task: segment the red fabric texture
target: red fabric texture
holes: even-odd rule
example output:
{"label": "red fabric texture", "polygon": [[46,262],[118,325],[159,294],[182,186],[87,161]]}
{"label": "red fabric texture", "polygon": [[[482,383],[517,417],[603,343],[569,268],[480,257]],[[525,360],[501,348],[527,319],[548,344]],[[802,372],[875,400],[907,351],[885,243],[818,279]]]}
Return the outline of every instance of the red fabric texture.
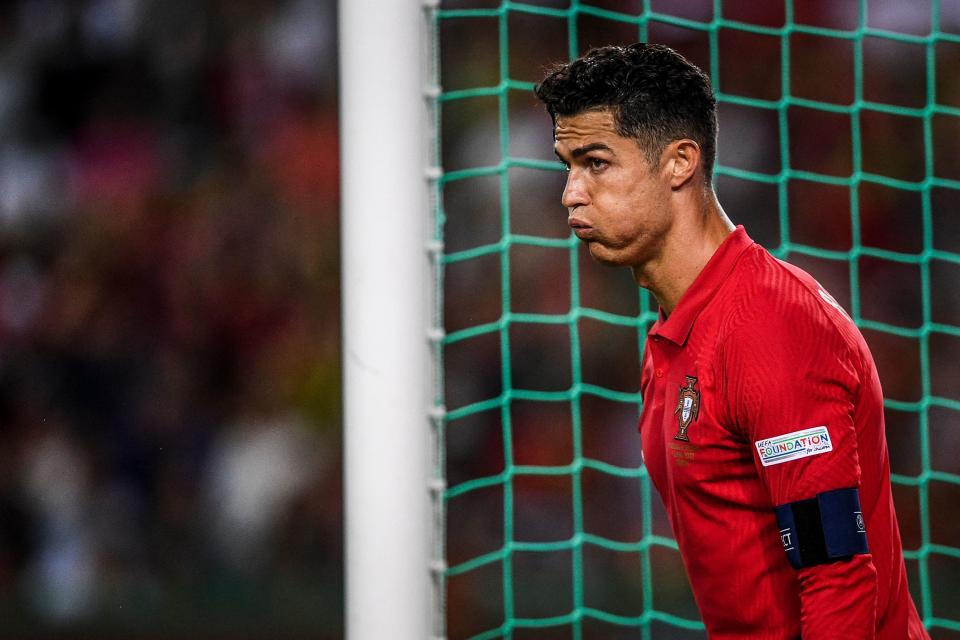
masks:
{"label": "red fabric texture", "polygon": [[[773,258],[739,227],[724,241],[668,319],[662,314],[651,329],[645,352],[641,384],[644,404],[640,424],[644,461],[663,501],[710,638],[769,639],[871,638],[928,639],[908,590],[899,531],[893,505],[880,383],[874,362],[862,335],[839,305],[806,272]],[[870,553],[797,571],[787,561],[773,507],[811,498],[827,490],[858,487]],[[827,430],[832,449],[764,466],[755,445],[756,441],[821,427]],[[685,416],[688,423],[683,434],[680,427]]]}

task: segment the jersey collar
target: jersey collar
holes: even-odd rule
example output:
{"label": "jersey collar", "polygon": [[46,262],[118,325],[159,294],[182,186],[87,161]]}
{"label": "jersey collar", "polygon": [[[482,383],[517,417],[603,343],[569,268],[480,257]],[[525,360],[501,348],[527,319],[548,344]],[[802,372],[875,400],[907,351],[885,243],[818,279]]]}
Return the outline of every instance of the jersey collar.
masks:
{"label": "jersey collar", "polygon": [[747,234],[743,226],[739,225],[723,242],[718,248],[689,288],[685,291],[673,312],[666,318],[661,307],[658,314],[658,319],[651,328],[650,335],[662,337],[680,346],[685,343],[693,324],[700,312],[710,300],[728,276],[743,251],[755,243]]}

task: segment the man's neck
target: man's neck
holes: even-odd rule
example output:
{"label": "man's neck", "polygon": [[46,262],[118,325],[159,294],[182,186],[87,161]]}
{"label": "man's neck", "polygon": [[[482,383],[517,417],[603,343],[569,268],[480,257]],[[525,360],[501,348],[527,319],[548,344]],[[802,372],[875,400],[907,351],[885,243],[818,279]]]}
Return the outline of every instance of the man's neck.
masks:
{"label": "man's neck", "polygon": [[654,295],[665,314],[671,314],[683,295],[692,284],[721,244],[735,228],[710,190],[700,202],[692,203],[677,215],[674,223],[664,240],[660,251],[656,257],[642,265],[633,266],[634,278],[639,285],[650,290]]}

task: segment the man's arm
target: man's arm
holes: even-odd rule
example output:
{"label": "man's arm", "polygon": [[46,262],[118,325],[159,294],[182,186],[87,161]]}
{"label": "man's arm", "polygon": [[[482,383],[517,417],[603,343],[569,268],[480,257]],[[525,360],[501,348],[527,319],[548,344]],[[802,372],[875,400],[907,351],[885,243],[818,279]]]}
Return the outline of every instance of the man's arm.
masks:
{"label": "man's arm", "polygon": [[801,626],[803,640],[812,640],[832,638],[867,638],[872,640],[875,636],[877,596],[876,570],[870,554],[852,556],[846,560],[798,570],[801,587]]}
{"label": "man's arm", "polygon": [[876,625],[877,581],[858,496],[861,481],[854,413],[860,389],[858,356],[815,301],[806,299],[777,308],[769,308],[733,332],[723,345],[728,420],[749,442],[759,476],[771,498],[771,516],[776,518],[784,550],[795,570],[800,584],[802,637],[806,640],[833,638],[874,638]]}

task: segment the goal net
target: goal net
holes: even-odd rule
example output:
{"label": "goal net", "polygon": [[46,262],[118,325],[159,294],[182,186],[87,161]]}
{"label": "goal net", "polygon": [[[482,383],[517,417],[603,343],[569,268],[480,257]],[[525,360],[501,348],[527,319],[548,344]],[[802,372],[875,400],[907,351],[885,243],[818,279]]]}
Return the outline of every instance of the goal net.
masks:
{"label": "goal net", "polygon": [[565,177],[553,156],[549,118],[531,92],[548,64],[578,56],[593,46],[648,41],[669,44],[710,74],[719,105],[718,197],[731,218],[776,255],[806,269],[828,288],[860,326],[876,358],[883,386],[894,491],[913,596],[932,635],[960,632],[960,520],[954,515],[960,496],[960,154],[960,4],[938,2],[792,2],[607,0],[447,1],[436,10],[442,174],[438,176],[438,238],[442,238],[444,404],[442,453],[445,459],[446,633],[450,638],[703,638],[703,631],[662,506],[639,459],[639,359],[657,304],[633,284],[628,272],[606,269],[590,261],[569,229],[559,199]]}

